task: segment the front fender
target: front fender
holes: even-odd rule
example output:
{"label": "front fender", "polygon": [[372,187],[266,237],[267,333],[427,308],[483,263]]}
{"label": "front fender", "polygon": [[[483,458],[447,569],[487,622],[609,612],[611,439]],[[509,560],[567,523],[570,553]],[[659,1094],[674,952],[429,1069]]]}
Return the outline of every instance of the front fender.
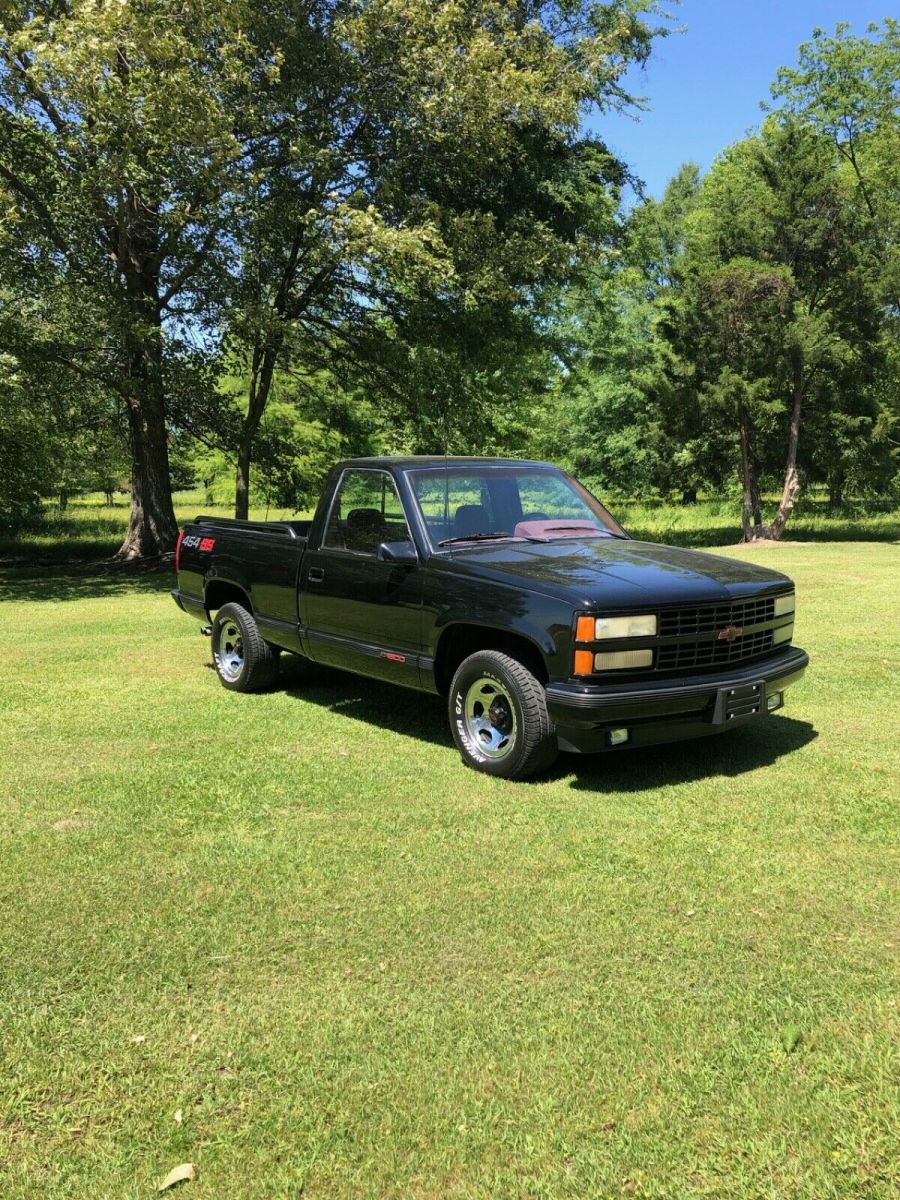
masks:
{"label": "front fender", "polygon": [[564,679],[570,676],[569,655],[571,646],[573,613],[569,606],[550,596],[491,581],[456,578],[444,571],[427,585],[424,600],[425,620],[430,612],[432,624],[428,641],[432,655],[438,659],[440,645],[447,632],[459,626],[495,631],[499,639],[511,635],[525,640],[539,652],[549,679]]}

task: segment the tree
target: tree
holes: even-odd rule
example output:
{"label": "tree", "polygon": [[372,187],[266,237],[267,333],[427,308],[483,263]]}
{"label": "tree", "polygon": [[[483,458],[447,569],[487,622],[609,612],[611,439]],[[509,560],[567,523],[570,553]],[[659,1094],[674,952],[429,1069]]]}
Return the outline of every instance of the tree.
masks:
{"label": "tree", "polygon": [[900,422],[900,394],[897,387],[900,347],[900,165],[900,23],[887,18],[881,26],[869,25],[865,36],[854,35],[847,24],[839,24],[832,36],[817,28],[811,41],[800,47],[797,66],[781,69],[771,92],[781,111],[806,124],[831,141],[868,223],[863,266],[881,308],[882,347],[878,363],[870,363],[871,386],[861,398],[858,384],[850,390],[857,406],[831,422],[819,422],[821,454],[827,461],[826,474],[833,501],[840,502],[846,480],[865,492],[872,485],[883,489],[896,470],[900,444],[895,433]]}
{"label": "tree", "polygon": [[850,175],[876,234],[869,244],[880,293],[893,310],[894,321],[900,319],[900,256],[896,253],[900,231],[900,22],[888,18],[881,26],[869,25],[866,36],[853,35],[845,22],[837,26],[833,37],[816,28],[812,40],[800,46],[797,66],[780,70],[771,93],[783,112],[830,139]]}
{"label": "tree", "polygon": [[564,291],[556,317],[562,365],[555,394],[554,415],[546,444],[552,456],[565,459],[575,471],[609,491],[627,496],[679,493],[684,501],[695,499],[699,484],[714,479],[721,456],[711,445],[690,388],[690,364],[677,360],[665,330],[670,305],[680,290],[686,219],[697,203],[700,171],[692,164],[685,164],[670,182],[661,201],[646,199],[623,220],[612,251],[581,273]]}
{"label": "tree", "polygon": [[[431,409],[430,424],[445,426],[449,409],[469,405],[472,388],[516,361],[507,332],[514,323],[526,337],[534,335],[542,286],[565,277],[578,253],[595,238],[596,196],[621,176],[621,168],[602,147],[578,137],[585,106],[625,103],[619,79],[628,63],[647,55],[652,32],[640,17],[653,6],[643,0],[609,3],[478,0],[474,3],[380,0],[359,4],[308,4],[304,13],[287,1],[268,5],[266,39],[280,48],[258,118],[268,129],[242,205],[240,273],[230,328],[235,344],[247,347],[248,397],[237,446],[236,513],[246,515],[253,448],[280,363],[288,360],[302,370],[365,376],[381,395],[399,400],[413,393]],[[428,374],[433,386],[410,388]]]}
{"label": "tree", "polygon": [[40,513],[44,486],[44,474],[49,450],[47,432],[32,419],[26,396],[26,388],[15,358],[3,352],[0,356],[0,529],[14,528]]}
{"label": "tree", "polygon": [[[48,305],[40,301],[12,314],[8,295],[0,295],[0,344],[5,347],[0,377],[7,419],[7,437],[0,441],[3,458],[16,459],[16,467],[9,466],[1,505],[10,512],[22,509],[22,501],[30,496],[25,508],[33,512],[40,507],[39,498],[54,496],[61,512],[65,509],[71,494],[100,489],[110,493],[128,479],[127,438],[123,412],[114,392],[87,373],[83,374],[56,360],[51,350],[58,348],[57,334],[70,320],[59,297],[57,310],[51,319],[46,316]],[[20,484],[21,498],[11,482],[24,468],[34,480],[31,486]],[[27,442],[27,450],[22,449],[22,438]]]}
{"label": "tree", "polygon": [[733,430],[737,433],[738,468],[742,497],[742,527],[745,540],[764,536],[760,482],[760,437],[771,432],[783,409],[778,370],[784,353],[783,332],[792,312],[793,280],[783,266],[759,262],[751,258],[735,257],[722,264],[710,263],[692,279],[684,294],[682,316],[690,328],[688,339],[701,366],[693,380],[699,386],[698,404],[708,426]]}
{"label": "tree", "polygon": [[[131,451],[132,506],[128,532],[119,554],[129,557],[171,550],[176,537],[167,448],[167,373],[173,348],[188,340],[218,289],[237,176],[253,147],[247,124],[248,98],[264,78],[264,65],[248,53],[245,29],[255,9],[246,3],[173,5],[162,0],[122,0],[118,3],[3,2],[0,13],[0,250],[13,313],[40,306],[39,338],[30,340],[27,321],[20,327],[25,356],[60,363],[117,391],[126,413]],[[65,321],[55,313],[61,299]]]}
{"label": "tree", "polygon": [[[719,160],[705,181],[689,227],[685,293],[679,335],[699,368],[698,382],[712,409],[733,419],[739,442],[739,471],[743,492],[744,539],[781,536],[800,491],[800,435],[804,418],[812,408],[839,410],[849,387],[859,390],[878,358],[879,314],[865,270],[867,228],[835,164],[832,146],[820,133],[790,118],[768,119],[758,135],[734,146]],[[783,439],[781,457],[782,495],[772,523],[763,522],[759,490],[759,437],[769,438],[767,461],[777,462],[772,449],[776,432]]]}
{"label": "tree", "polygon": [[655,0],[475,0],[363,0],[227,0],[178,7],[164,0],[2,1],[0,15],[0,270],[14,292],[13,312],[43,304],[40,344],[29,345],[27,322],[20,329],[27,360],[58,362],[117,391],[127,414],[132,458],[132,514],[122,555],[159,553],[175,538],[167,447],[168,422],[198,426],[202,404],[172,405],[173,373],[207,380],[191,363],[228,333],[233,357],[243,348],[248,358],[248,402],[238,439],[238,510],[245,509],[251,452],[283,354],[310,371],[366,360],[374,370],[404,357],[378,350],[379,336],[401,342],[435,300],[464,331],[476,311],[485,330],[501,309],[530,309],[542,279],[566,273],[581,240],[580,183],[603,188],[615,170],[610,157],[578,142],[579,121],[587,104],[623,104],[620,78],[628,62],[646,57],[652,32],[642,19]]}
{"label": "tree", "polygon": [[[680,168],[661,201],[644,200],[626,217],[612,254],[565,290],[557,317],[563,351],[545,445],[603,486],[630,494],[680,493],[689,501],[700,487],[719,490],[733,472],[739,477],[744,537],[781,536],[805,480],[827,483],[835,504],[849,486],[863,493],[889,488],[896,475],[900,418],[896,290],[900,145],[897,134],[898,24],[890,21],[864,38],[853,38],[843,25],[831,39],[818,30],[794,69],[781,71],[774,92],[781,105],[757,134],[726,150],[704,180],[690,164]],[[782,494],[772,521],[764,515],[763,491],[777,486]]]}

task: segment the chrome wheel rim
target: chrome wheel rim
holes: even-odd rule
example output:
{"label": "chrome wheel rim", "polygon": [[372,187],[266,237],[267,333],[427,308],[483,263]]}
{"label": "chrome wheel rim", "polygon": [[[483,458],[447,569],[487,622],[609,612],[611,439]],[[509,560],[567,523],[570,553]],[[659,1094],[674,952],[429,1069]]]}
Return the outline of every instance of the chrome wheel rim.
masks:
{"label": "chrome wheel rim", "polygon": [[243,637],[241,629],[234,620],[229,619],[220,625],[215,652],[216,665],[220,675],[229,682],[235,682],[239,677],[244,667]]}
{"label": "chrome wheel rim", "polygon": [[485,756],[495,760],[503,758],[509,754],[515,743],[517,725],[515,709],[503,685],[496,679],[485,676],[471,684],[466,693],[464,708],[464,715],[466,731],[472,743]]}

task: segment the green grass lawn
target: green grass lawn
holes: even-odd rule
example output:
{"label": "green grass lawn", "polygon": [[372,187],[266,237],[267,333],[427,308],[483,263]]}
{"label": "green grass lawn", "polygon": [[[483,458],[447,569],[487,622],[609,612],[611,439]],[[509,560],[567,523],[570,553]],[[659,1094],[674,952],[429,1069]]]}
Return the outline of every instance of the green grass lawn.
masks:
{"label": "green grass lawn", "polygon": [[818,543],[728,551],[787,570],[798,582],[797,640],[814,660],[783,714],[710,741],[591,760],[564,756],[549,780],[509,785],[465,770],[452,747],[440,701],[294,663],[277,691],[252,698],[225,692],[208,666],[209,646],[167,596],[168,578],[8,571],[0,575],[0,1171],[3,1197],[73,1200],[150,1197],[169,1167],[191,1160],[199,1173],[184,1195],[229,1200],[293,1197],[697,1197],[820,1200],[900,1195],[898,796],[900,792],[900,551],[895,545]]}

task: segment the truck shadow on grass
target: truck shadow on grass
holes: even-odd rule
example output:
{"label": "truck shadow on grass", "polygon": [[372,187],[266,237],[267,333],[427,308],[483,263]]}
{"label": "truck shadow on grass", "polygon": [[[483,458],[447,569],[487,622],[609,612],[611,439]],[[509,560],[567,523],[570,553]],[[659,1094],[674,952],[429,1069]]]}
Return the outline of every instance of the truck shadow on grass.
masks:
{"label": "truck shadow on grass", "polygon": [[632,793],[654,790],[661,787],[721,776],[734,777],[770,766],[782,757],[800,749],[816,739],[819,734],[809,722],[780,715],[762,719],[758,724],[739,728],[713,736],[665,745],[591,756],[561,755],[553,773],[554,778],[574,773],[571,786],[577,789]]}
{"label": "truck shadow on grass", "polygon": [[[819,734],[809,722],[780,715],[715,736],[669,745],[595,755],[562,754],[551,772],[525,784],[531,786],[572,777],[571,787],[592,791],[641,792],[716,776],[736,776],[770,766],[779,759],[811,743]],[[348,721],[359,721],[386,731],[447,748],[455,756],[443,698],[405,690],[391,685],[287,658],[282,665],[281,691],[290,696],[319,706]]]}

